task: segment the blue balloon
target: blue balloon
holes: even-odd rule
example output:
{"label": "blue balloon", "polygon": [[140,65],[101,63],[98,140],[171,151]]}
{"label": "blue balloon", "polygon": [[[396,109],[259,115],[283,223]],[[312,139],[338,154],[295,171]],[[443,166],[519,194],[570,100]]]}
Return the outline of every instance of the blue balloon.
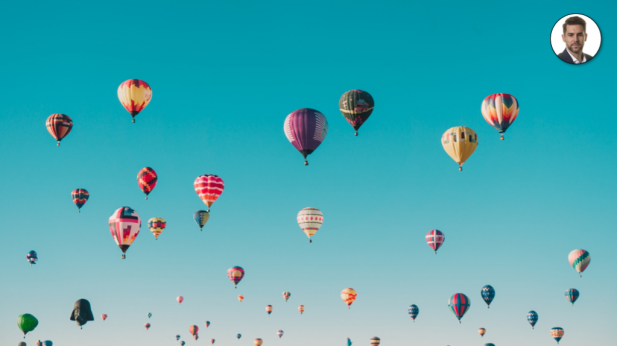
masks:
{"label": "blue balloon", "polygon": [[409,306],[408,310],[408,314],[410,315],[414,322],[415,322],[415,319],[419,313],[419,308],[414,304],[413,304]]}
{"label": "blue balloon", "polygon": [[578,299],[579,295],[580,295],[578,290],[576,289],[569,289],[565,291],[565,295],[569,302],[573,305],[576,300]]}
{"label": "blue balloon", "polygon": [[487,304],[487,305],[490,309],[490,305],[493,300],[495,296],[495,291],[493,287],[489,285],[487,285],[483,287],[481,293],[482,297]]}
{"label": "blue balloon", "polygon": [[180,339],[180,335],[176,335],[176,340],[179,340]]}
{"label": "blue balloon", "polygon": [[205,225],[209,218],[209,213],[206,211],[200,210],[196,212],[195,212],[193,216],[194,220],[198,225],[200,228],[200,230],[202,230],[204,225]]}
{"label": "blue balloon", "polygon": [[349,339],[351,338],[347,338],[347,346],[351,346],[352,344],[351,340]]}
{"label": "blue balloon", "polygon": [[240,339],[241,338],[241,334],[237,334],[237,338]]}
{"label": "blue balloon", "polygon": [[538,314],[534,311],[530,311],[527,315],[527,319],[530,324],[531,324],[532,328],[533,329],[538,320]]}

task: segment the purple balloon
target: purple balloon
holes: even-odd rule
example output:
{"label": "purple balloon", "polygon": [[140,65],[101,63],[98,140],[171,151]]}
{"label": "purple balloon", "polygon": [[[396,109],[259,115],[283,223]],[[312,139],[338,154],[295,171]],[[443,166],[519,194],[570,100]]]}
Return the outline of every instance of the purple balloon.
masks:
{"label": "purple balloon", "polygon": [[288,139],[295,148],[302,154],[305,159],[305,165],[308,165],[307,156],[313,152],[320,145],[327,135],[328,129],[328,124],[324,115],[316,110],[308,108],[304,108],[295,111],[288,115],[284,124],[284,131]]}

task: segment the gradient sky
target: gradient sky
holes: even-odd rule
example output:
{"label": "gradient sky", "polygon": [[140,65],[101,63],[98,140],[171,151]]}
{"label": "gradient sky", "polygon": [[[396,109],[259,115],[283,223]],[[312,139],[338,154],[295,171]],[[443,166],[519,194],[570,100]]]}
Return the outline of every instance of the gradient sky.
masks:
{"label": "gradient sky", "polygon": [[[0,345],[11,345],[23,340],[15,322],[18,315],[31,312],[40,324],[25,340],[31,346],[39,338],[59,346],[176,345],[176,333],[189,345],[206,345],[214,337],[217,345],[249,346],[260,336],[266,346],[344,345],[349,336],[356,346],[369,345],[369,337],[380,336],[383,345],[470,346],[491,342],[497,345],[554,345],[549,329],[558,325],[566,330],[560,345],[609,345],[613,344],[615,276],[615,124],[615,3],[570,1],[455,1],[414,3],[388,1],[135,2],[115,1],[98,2],[11,2],[1,6],[0,24],[3,34],[0,116],[6,129],[1,137],[0,202],[3,234],[0,243]],[[568,65],[555,57],[550,44],[551,28],[559,18],[574,11],[592,17],[602,29],[603,45],[594,60],[581,66]],[[309,158],[309,167],[283,134],[283,121],[290,112],[308,106],[326,115],[330,130],[323,144]],[[120,206],[134,207],[144,223],[151,217],[164,217],[169,224],[157,242],[145,226],[123,259],[108,230],[108,217]],[[512,93],[520,102],[520,115],[503,140],[482,118],[479,107],[486,96],[500,92]],[[375,110],[356,138],[337,108],[340,95],[353,88],[368,90],[377,102]],[[453,126],[469,126],[479,134],[479,146],[461,172],[440,146],[441,133]],[[214,173],[225,179],[225,191],[212,207],[210,220],[201,233],[191,214],[205,207],[192,188],[195,177]],[[134,123],[117,99],[117,86],[129,78],[143,79],[153,88],[153,100]],[[295,221],[298,210],[309,206],[321,209],[326,220],[310,245]],[[65,113],[73,119],[74,128],[59,148],[44,126],[51,113]],[[75,300],[88,298],[96,318],[81,330],[69,318]],[[470,296],[471,308],[460,325],[446,306],[450,295],[460,292]],[[147,201],[136,183],[137,172],[146,165],[155,169],[160,180]],[[578,247],[589,251],[593,260],[581,279],[567,261],[568,252]],[[423,236],[434,228],[444,231],[447,241],[435,256]],[[79,214],[69,195],[76,187],[89,189],[90,199]],[[247,274],[236,290],[226,276],[227,268],[242,265]],[[341,300],[340,291],[348,286],[358,290],[358,298],[349,310]],[[490,283],[497,293],[489,310],[481,299],[480,289]],[[573,308],[563,296],[568,287],[582,292]],[[39,252],[39,263],[31,268],[24,257],[30,249]],[[540,315],[534,331],[525,319],[529,309]],[[419,305],[420,313],[414,324],[407,314],[409,304]],[[187,328],[200,325],[200,339],[193,342]],[[287,289],[292,295],[287,304],[280,294]],[[479,326],[488,329],[483,339],[476,333]],[[264,310],[268,303],[275,308],[269,317]],[[296,310],[300,303],[307,308],[302,316]],[[180,294],[186,299],[180,306],[175,299]]]}

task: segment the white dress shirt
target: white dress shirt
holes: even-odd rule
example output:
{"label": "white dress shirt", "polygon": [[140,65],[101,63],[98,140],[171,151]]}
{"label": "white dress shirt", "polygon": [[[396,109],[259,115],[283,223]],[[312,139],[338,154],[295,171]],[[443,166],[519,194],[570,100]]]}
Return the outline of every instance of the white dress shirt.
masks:
{"label": "white dress shirt", "polygon": [[586,58],[585,54],[583,52],[583,61],[581,62],[572,55],[569,51],[569,50],[566,49],[566,50],[571,57],[575,65],[576,64],[585,63],[587,61]]}

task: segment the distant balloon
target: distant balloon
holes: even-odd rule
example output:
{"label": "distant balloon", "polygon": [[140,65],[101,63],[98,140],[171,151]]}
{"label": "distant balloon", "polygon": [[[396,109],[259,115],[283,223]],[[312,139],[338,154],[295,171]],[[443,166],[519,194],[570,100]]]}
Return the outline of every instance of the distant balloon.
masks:
{"label": "distant balloon", "polygon": [[282,337],[284,333],[283,330],[279,330],[278,329],[277,334],[280,339]]}
{"label": "distant balloon", "polygon": [[183,302],[184,298],[182,296],[178,296],[176,299],[179,304]]}
{"label": "distant balloon", "polygon": [[157,183],[157,174],[153,169],[149,167],[145,167],[138,172],[137,179],[138,185],[145,194],[146,196],[145,198],[147,201],[149,193],[153,190]]}
{"label": "distant balloon", "polygon": [[241,281],[244,276],[245,273],[242,267],[236,266],[235,266],[227,270],[228,279],[229,278],[235,286],[235,288],[237,288],[237,284]]}
{"label": "distant balloon", "polygon": [[565,295],[569,302],[573,305],[576,300],[578,299],[579,295],[579,291],[576,289],[575,289],[572,288],[565,291]]}
{"label": "distant balloon", "polygon": [[243,295],[239,295],[238,298],[238,299],[241,303],[244,299],[244,296]]}
{"label": "distant balloon", "polygon": [[38,320],[32,315],[27,313],[19,316],[18,315],[17,324],[18,326],[23,333],[24,335],[24,340],[27,333],[32,331],[36,328],[38,324]]}
{"label": "distant balloon", "polygon": [[307,156],[311,154],[324,140],[328,132],[328,123],[325,116],[321,113],[313,109],[303,108],[290,113],[285,120],[284,125],[284,131],[287,138],[294,147],[302,154],[305,159],[305,165],[308,165]]}
{"label": "distant balloon", "polygon": [[242,335],[241,334],[237,334],[237,338],[240,339]]}
{"label": "distant balloon", "polygon": [[138,79],[129,79],[121,84],[118,89],[117,93],[120,101],[127,111],[131,114],[133,123],[135,123],[134,117],[148,105],[152,97],[152,88],[145,82]]}
{"label": "distant balloon", "polygon": [[448,306],[455,316],[456,316],[460,324],[460,320],[469,309],[470,307],[470,303],[469,298],[465,295],[461,293],[456,293],[450,298],[448,302]]}
{"label": "distant balloon", "polygon": [[258,338],[254,340],[254,345],[257,346],[261,346],[263,344],[263,340],[260,338]]}
{"label": "distant balloon", "polygon": [[19,342],[18,345],[19,346],[27,346],[27,344],[26,343],[22,341],[23,342]]}
{"label": "distant balloon", "polygon": [[500,139],[503,140],[504,138],[503,134],[517,117],[519,111],[518,102],[515,97],[509,94],[501,93],[497,93],[489,96],[485,98],[481,106],[481,112],[485,120],[501,134],[502,134]]}
{"label": "distant balloon", "polygon": [[146,330],[150,330],[149,329],[151,326],[151,324],[149,323],[145,323],[144,326],[146,329]]}
{"label": "distant balloon", "polygon": [[46,121],[46,126],[48,131],[57,141],[57,146],[60,146],[60,141],[68,135],[73,127],[73,123],[70,117],[66,115],[62,114],[51,114]]}
{"label": "distant balloon", "polygon": [[551,335],[557,342],[559,345],[559,342],[562,338],[564,334],[564,330],[562,328],[558,327],[555,327],[551,329]]}
{"label": "distant balloon", "polygon": [[180,335],[176,335],[176,340],[178,341],[179,340],[181,336]]}
{"label": "distant balloon", "polygon": [[590,254],[585,250],[580,249],[576,249],[571,251],[568,257],[571,266],[578,272],[580,277],[582,277],[582,273],[588,266],[590,262]]}
{"label": "distant balloon", "polygon": [[304,305],[299,305],[298,309],[301,314],[303,314],[304,310],[305,310]]}
{"label": "distant balloon", "polygon": [[476,148],[478,143],[478,137],[474,130],[467,127],[458,126],[448,129],[442,136],[442,145],[447,154],[456,162],[459,164],[459,171],[462,171],[462,166],[468,158],[472,155]]}
{"label": "distant balloon", "polygon": [[206,320],[205,325],[207,329],[211,323],[209,322],[211,321],[207,321]]}
{"label": "distant balloon", "polygon": [[222,179],[216,175],[206,174],[207,175],[202,175],[196,178],[194,182],[194,187],[196,192],[202,201],[206,204],[208,208],[207,213],[211,205],[219,198],[222,193],[224,189],[224,183]]}
{"label": "distant balloon", "polygon": [[356,89],[345,92],[339,100],[339,109],[349,123],[355,130],[355,134],[357,137],[359,128],[361,127],[371,114],[374,108],[374,101],[372,97],[368,92]]}
{"label": "distant balloon", "polygon": [[78,208],[78,212],[80,213],[80,210],[82,206],[86,203],[89,197],[89,193],[87,190],[79,188],[81,189],[72,190],[71,196],[74,203]]}
{"label": "distant balloon", "polygon": [[107,318],[107,314],[102,314],[101,317],[104,322]]}
{"label": "distant balloon", "polygon": [[125,260],[125,253],[133,242],[139,233],[141,225],[141,220],[137,212],[129,207],[121,207],[114,212],[109,219],[109,225],[112,236],[123,253],[121,258]]}
{"label": "distant balloon", "polygon": [[351,340],[349,339],[351,338],[347,338],[347,346],[351,346],[352,344]]}
{"label": "distant balloon", "polygon": [[148,318],[151,318],[152,314],[153,313],[148,313]]}
{"label": "distant balloon", "polygon": [[288,298],[289,300],[290,295],[291,295],[289,291],[284,291],[286,292],[283,292],[282,296],[283,296],[286,302],[287,302]]}
{"label": "distant balloon", "polygon": [[184,340],[183,342],[182,340],[180,343],[181,346],[184,346],[185,344]]}
{"label": "distant balloon", "polygon": [[418,316],[419,312],[419,308],[414,304],[411,304],[408,309],[408,313],[414,322],[415,322],[415,318]]}
{"label": "distant balloon", "polygon": [[428,232],[425,237],[427,244],[434,250],[435,254],[438,249],[442,246],[445,240],[445,235],[440,231],[435,229]]}
{"label": "distant balloon", "polygon": [[486,329],[484,328],[479,328],[478,333],[479,331],[479,333],[483,338],[483,336],[486,332]]}
{"label": "distant balloon", "polygon": [[210,340],[212,345],[213,344],[215,343],[215,339],[212,339]]}
{"label": "distant balloon", "polygon": [[496,345],[492,343],[488,343],[483,346],[494,346]]}
{"label": "distant balloon", "polygon": [[308,207],[303,209],[298,213],[297,218],[298,223],[302,230],[308,237],[310,243],[312,242],[311,238],[319,229],[323,223],[323,214],[319,209],[315,208]]}
{"label": "distant balloon", "polygon": [[380,344],[380,338],[376,337],[372,337],[370,340],[370,342],[371,346],[376,346]]}
{"label": "distant balloon", "polygon": [[49,340],[47,340],[42,343],[44,346],[53,346],[53,342]]}
{"label": "distant balloon", "polygon": [[38,342],[34,343],[38,346],[42,346],[43,345],[41,341],[39,340],[36,341]]}
{"label": "distant balloon", "polygon": [[357,297],[357,292],[352,288],[345,288],[341,293],[341,297],[344,302],[348,305],[348,308],[350,308],[350,305],[354,302]]}
{"label": "distant balloon", "polygon": [[89,301],[85,299],[80,299],[75,302],[70,318],[71,321],[76,321],[76,324],[82,328],[89,321],[94,321],[94,317],[91,310],[91,306]]}
{"label": "distant balloon", "polygon": [[33,251],[29,251],[29,252],[27,255],[27,260],[30,264],[31,267],[33,265],[31,264],[36,264],[37,259],[38,261],[38,256],[36,252],[37,251],[31,250]]}
{"label": "distant balloon", "polygon": [[152,233],[155,237],[155,240],[157,240],[159,235],[163,232],[166,227],[166,221],[162,218],[156,217],[154,217],[148,220],[148,227]]}
{"label": "distant balloon", "polygon": [[483,287],[481,291],[481,295],[484,300],[489,308],[491,303],[495,296],[495,291],[493,287],[489,285],[487,285]]}
{"label": "distant balloon", "polygon": [[266,311],[268,314],[269,315],[270,315],[273,309],[272,305],[267,305],[266,307]]}
{"label": "distant balloon", "polygon": [[538,314],[534,311],[530,311],[527,315],[527,319],[530,324],[531,324],[532,328],[533,329],[538,320]]}
{"label": "distant balloon", "polygon": [[201,231],[203,230],[203,226],[206,224],[209,219],[209,214],[207,211],[199,210],[194,213],[193,218],[200,228],[200,232]]}
{"label": "distant balloon", "polygon": [[194,337],[198,334],[199,328],[197,325],[193,325],[189,327],[189,330],[190,334],[194,336]]}

